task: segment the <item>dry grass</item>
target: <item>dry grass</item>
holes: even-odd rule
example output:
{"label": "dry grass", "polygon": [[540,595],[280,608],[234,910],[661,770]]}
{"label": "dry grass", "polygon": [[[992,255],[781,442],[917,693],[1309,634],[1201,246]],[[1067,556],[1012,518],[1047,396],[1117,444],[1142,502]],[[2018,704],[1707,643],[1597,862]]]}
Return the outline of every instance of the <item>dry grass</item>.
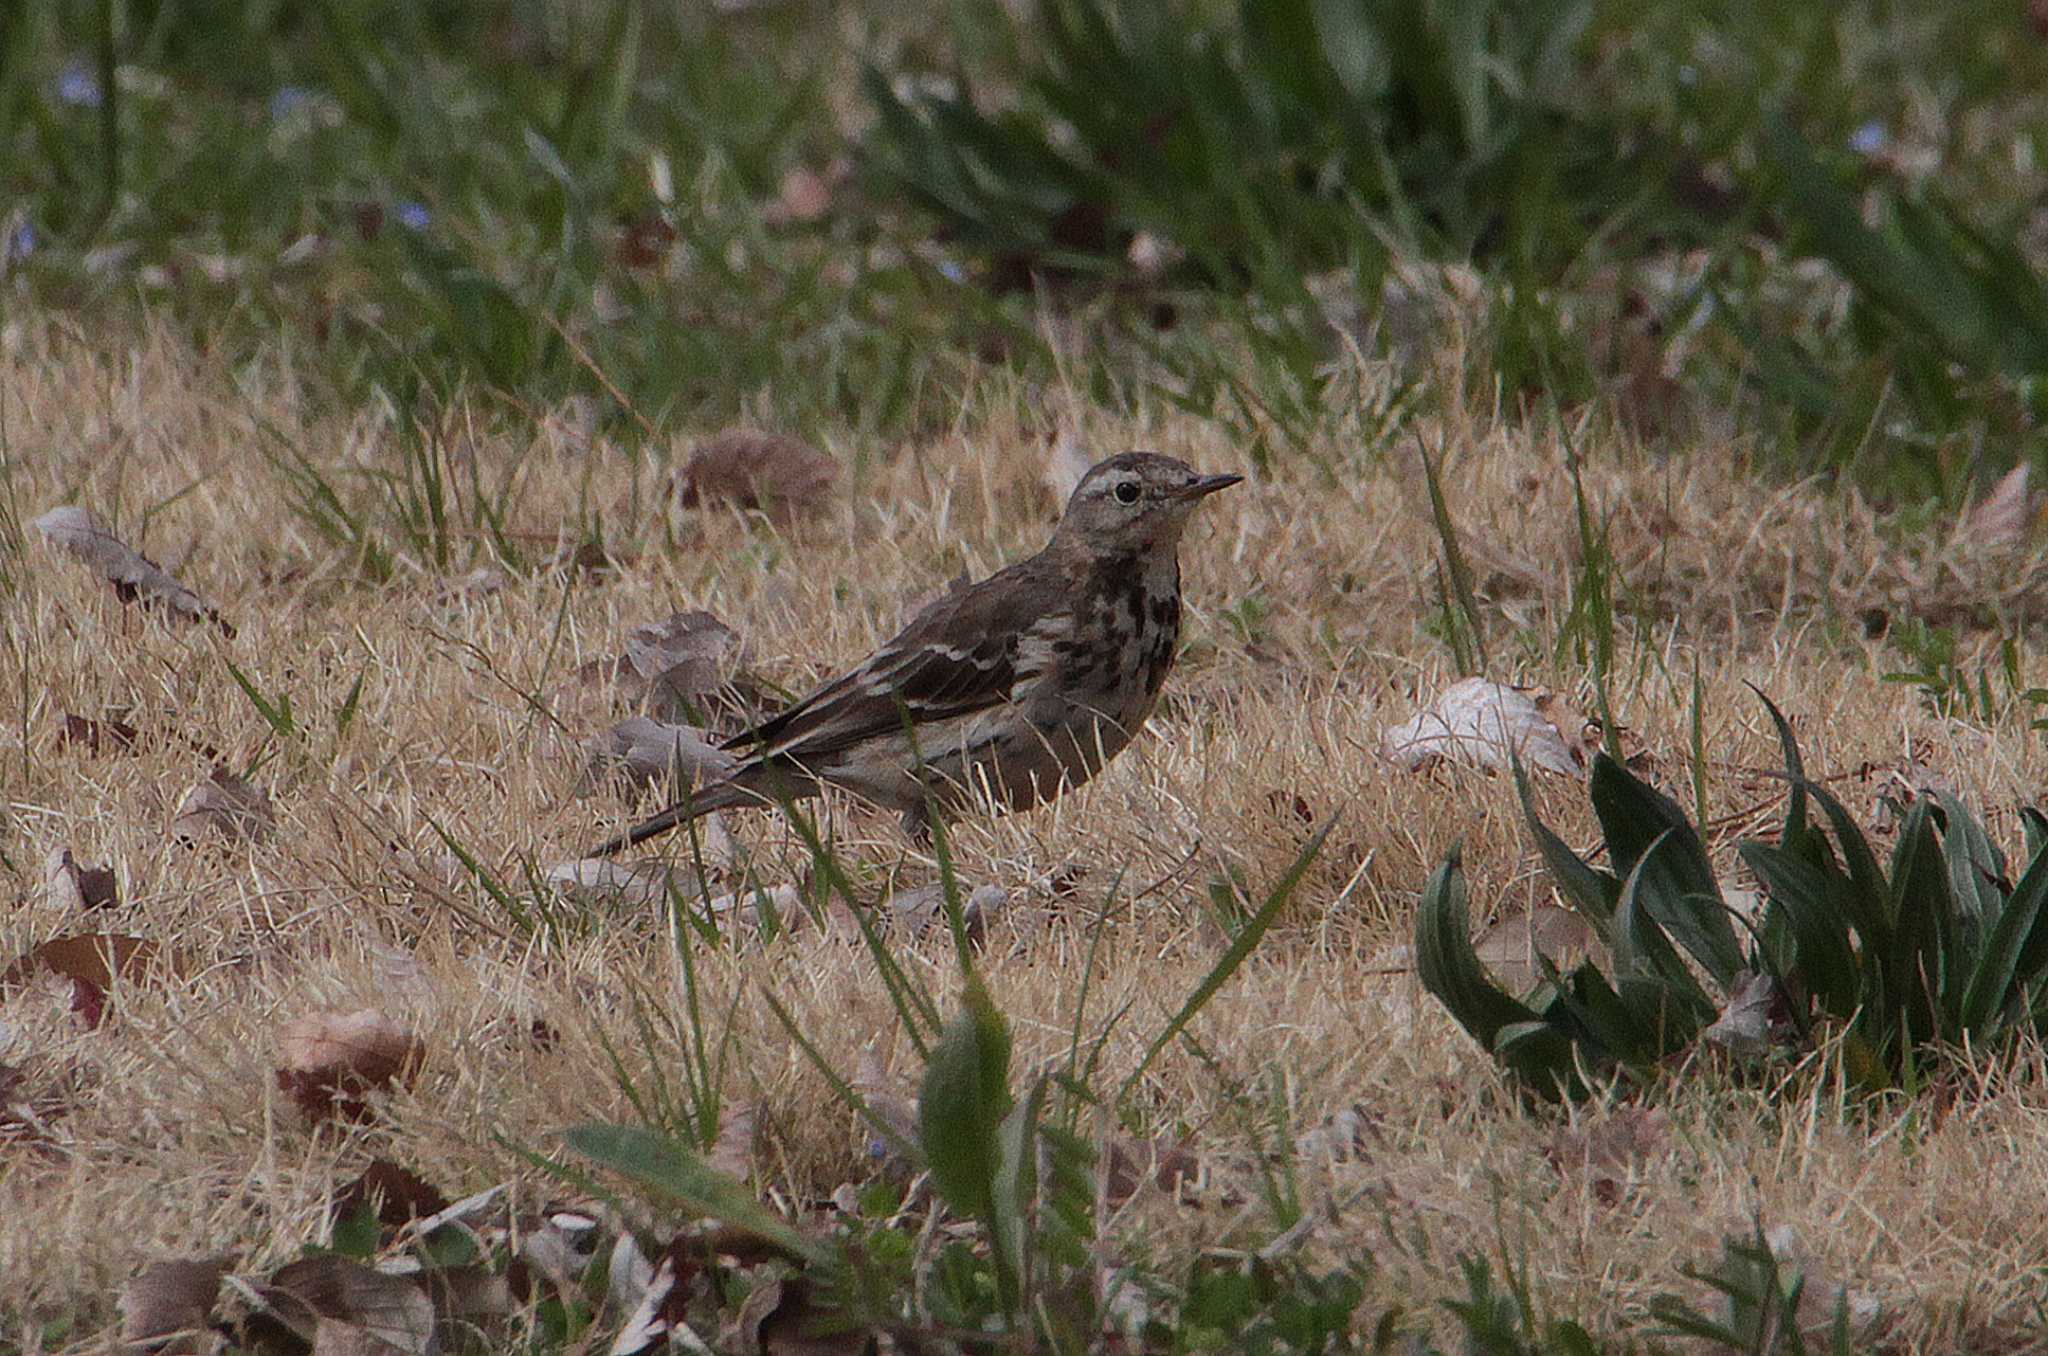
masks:
{"label": "dry grass", "polygon": [[[0,956],[71,931],[131,931],[176,950],[185,981],[123,990],[104,1026],[84,1031],[45,986],[0,998],[0,1052],[55,1109],[52,1154],[7,1147],[0,1161],[0,1266],[10,1327],[64,1313],[99,1322],[123,1278],[144,1258],[229,1251],[247,1268],[282,1261],[321,1230],[329,1190],[384,1153],[457,1194],[507,1179],[544,1189],[497,1139],[550,1149],[565,1123],[630,1116],[600,1036],[647,1082],[682,1056],[635,1025],[633,995],[673,1006],[680,973],[660,918],[587,909],[538,940],[524,937],[448,857],[435,823],[506,880],[571,856],[639,808],[575,796],[575,740],[623,713],[587,693],[558,707],[563,729],[529,705],[640,622],[706,606],[743,631],[757,670],[793,688],[863,653],[922,591],[1034,550],[1052,522],[1037,394],[984,392],[962,432],[909,447],[831,446],[848,472],[829,512],[782,535],[720,512],[669,522],[658,507],[663,470],[551,433],[537,441],[477,426],[456,439],[539,553],[596,522],[631,562],[613,577],[539,572],[490,597],[455,597],[417,560],[377,588],[293,514],[253,423],[259,413],[338,483],[373,497],[345,468],[395,466],[388,430],[311,412],[288,358],[232,374],[164,339],[105,349],[32,318],[11,323],[0,378],[8,508],[19,525],[59,502],[87,503],[234,620],[236,636],[152,619],[34,540],[12,557],[0,668],[5,863],[16,904],[0,922]],[[1330,447],[1335,479],[1292,467],[1219,500],[1186,546],[1190,652],[1154,731],[1091,786],[1042,813],[961,824],[953,838],[964,878],[1020,889],[1070,863],[1083,874],[1044,928],[989,948],[990,982],[1028,1060],[1065,1048],[1092,914],[1120,881],[1089,1020],[1134,1002],[1107,1061],[1119,1073],[1221,950],[1205,886],[1227,868],[1257,887],[1282,871],[1310,832],[1292,802],[1337,825],[1288,917],[1195,1028],[1216,1067],[1169,1050],[1141,1095],[1163,1130],[1192,1131],[1214,1183],[1207,1209],[1141,1196],[1131,1208],[1157,1255],[1259,1238],[1260,1210],[1220,1206],[1270,1127],[1248,1108],[1277,1097],[1297,1128],[1361,1102],[1380,1132],[1362,1161],[1309,1172],[1309,1195],[1370,1193],[1311,1246],[1379,1255],[1386,1297],[1424,1304],[1443,1292],[1456,1252],[1525,1248],[1540,1293],[1599,1325],[1627,1317],[1759,1212],[1882,1306],[1887,1345],[1928,1348],[2018,1332],[2038,1301],[2048,1125],[2038,1067],[2002,1077],[1940,1119],[1846,1114],[1828,1085],[1800,1082],[1780,1101],[1697,1070],[1667,1103],[1668,1132],[1612,1204],[1544,1156],[1558,1118],[1517,1110],[1488,1062],[1399,966],[1418,885],[1441,853],[1462,839],[1478,908],[1511,909],[1545,893],[1504,779],[1467,771],[1396,774],[1374,752],[1378,729],[1453,676],[1431,634],[1433,538],[1420,479],[1404,453],[1367,461]],[[2020,712],[1982,729],[1934,719],[1855,618],[2019,590],[2039,562],[1968,560],[1929,540],[1887,545],[1870,515],[1804,488],[1776,489],[1728,475],[1726,449],[1661,463],[1588,429],[1588,489],[1606,514],[1638,622],[1625,620],[1615,711],[1659,778],[1688,799],[1691,675],[1703,681],[1710,814],[1732,835],[1768,822],[1774,750],[1745,681],[1771,692],[1799,723],[1812,763],[1868,812],[1883,774],[1914,752],[2016,834],[2009,808],[2042,784],[2043,757]],[[763,1104],[762,1174],[804,1196],[861,1174],[860,1135],[755,995],[773,989],[842,1069],[877,1038],[906,1078],[912,1059],[862,953],[816,932],[701,957],[709,1012],[734,1014],[726,1092]],[[1499,675],[1578,686],[1547,659],[1567,607],[1578,531],[1555,442],[1454,410],[1423,421],[1450,451],[1446,489],[1492,606]],[[272,1082],[279,1026],[310,1009],[375,1005],[424,1033],[425,1072],[366,1128],[313,1134]],[[203,763],[183,739],[208,740],[272,794],[280,827],[257,847],[184,849],[164,830]],[[1150,446],[1220,470],[1240,461],[1214,427],[1160,410],[1126,424],[1090,417],[1094,447]],[[113,917],[64,917],[43,898],[41,862],[60,845],[119,871],[125,905]],[[870,889],[930,876],[886,821],[836,806],[831,828]],[[62,714],[116,710],[145,731],[134,756],[90,756],[56,738]],[[800,872],[801,846],[768,815],[734,818],[764,880]],[[227,673],[232,659],[267,693],[289,693],[307,736],[282,748]],[[1544,809],[1582,843],[1590,821],[1573,787],[1548,786]],[[928,983],[945,993],[952,964],[941,943],[921,953]],[[332,717],[363,673],[360,714],[340,737]],[[536,1017],[561,1033],[552,1050],[529,1039]]]}

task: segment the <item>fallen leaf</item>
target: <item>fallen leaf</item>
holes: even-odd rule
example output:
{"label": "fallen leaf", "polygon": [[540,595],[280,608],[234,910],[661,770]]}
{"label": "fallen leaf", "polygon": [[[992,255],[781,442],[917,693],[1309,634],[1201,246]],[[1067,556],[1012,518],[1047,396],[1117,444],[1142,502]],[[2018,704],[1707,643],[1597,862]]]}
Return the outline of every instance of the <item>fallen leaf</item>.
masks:
{"label": "fallen leaf", "polygon": [[114,873],[110,868],[85,867],[76,862],[69,847],[54,850],[46,866],[46,887],[51,907],[68,912],[85,912],[105,908],[117,907],[120,903],[118,888]]}
{"label": "fallen leaf", "polygon": [[18,989],[39,974],[52,975],[69,984],[71,1007],[86,1027],[97,1027],[103,1019],[106,996],[117,979],[125,983],[141,982],[159,955],[156,943],[139,937],[107,934],[88,934],[55,938],[33,948],[0,972],[0,995]]}
{"label": "fallen leaf", "polygon": [[1409,720],[1382,730],[1381,754],[1411,773],[1444,758],[1505,769],[1517,755],[1524,765],[1567,776],[1585,777],[1599,741],[1594,727],[1549,689],[1512,687],[1480,678],[1464,678],[1445,690],[1430,707]]}
{"label": "fallen leaf", "polygon": [[1738,972],[1733,990],[1717,1019],[1701,1035],[1705,1041],[1737,1054],[1755,1054],[1769,1048],[1775,1010],[1785,1007],[1775,980],[1766,973]]}
{"label": "fallen leaf", "polygon": [[1782,1270],[1795,1273],[1803,1283],[1794,1319],[1802,1332],[1815,1336],[1827,1333],[1833,1326],[1838,1308],[1846,1315],[1851,1336],[1867,1336],[1881,1314],[1880,1302],[1872,1295],[1852,1289],[1828,1274],[1825,1267],[1808,1256],[1796,1229],[1790,1225],[1777,1225],[1766,1231],[1764,1240]]}
{"label": "fallen leaf", "polygon": [[1569,970],[1573,961],[1586,955],[1596,941],[1592,928],[1577,913],[1552,905],[1539,905],[1527,912],[1504,918],[1486,930],[1474,943],[1475,953],[1504,987],[1525,991],[1535,984],[1543,972],[1536,959],[1540,954],[1561,970]]}
{"label": "fallen leaf", "polygon": [[[885,905],[893,925],[911,939],[920,939],[945,922],[943,884],[932,883],[892,894]],[[978,947],[985,943],[988,927],[1010,906],[1010,894],[1001,887],[990,884],[975,888],[961,906],[962,923],[969,942]]]}
{"label": "fallen leaf", "polygon": [[[629,1319],[610,1347],[610,1356],[649,1356],[674,1346],[693,1353],[708,1353],[710,1349],[687,1324],[685,1304],[690,1280],[695,1276],[695,1263],[682,1257],[672,1247],[654,1264]],[[622,1246],[630,1236],[622,1235]]]}
{"label": "fallen leaf", "polygon": [[692,726],[666,723],[644,716],[631,716],[584,743],[587,762],[577,790],[584,795],[609,782],[638,792],[658,783],[693,788],[727,775],[737,764],[738,758],[707,740],[703,731]]}
{"label": "fallen leaf", "polygon": [[172,1260],[153,1263],[129,1281],[123,1288],[116,1305],[122,1317],[121,1337],[131,1352],[172,1356],[220,1350],[225,1342],[223,1335],[211,1329],[211,1318],[228,1265],[225,1257],[205,1260]]}
{"label": "fallen leaf", "polygon": [[321,1012],[302,1017],[286,1027],[278,1038],[284,1066],[276,1072],[277,1085],[314,1121],[331,1116],[354,1120],[368,1116],[367,1094],[394,1083],[409,1084],[424,1057],[424,1048],[416,1037],[373,1008],[349,1013]]}
{"label": "fallen leaf", "polygon": [[218,612],[163,569],[120,541],[87,509],[63,505],[42,515],[32,523],[52,544],[73,554],[109,581],[122,602],[164,607],[184,619],[211,621],[232,637],[234,629]]}
{"label": "fallen leaf", "polygon": [[764,511],[771,520],[782,524],[801,514],[816,512],[824,508],[839,473],[834,461],[797,438],[733,428],[700,442],[675,481],[679,506],[685,509],[717,503]]}
{"label": "fallen leaf", "polygon": [[1602,1205],[1617,1204],[1635,1167],[1663,1152],[1668,1135],[1668,1120],[1663,1110],[1622,1106],[1597,1119],[1589,1118],[1557,1129],[1544,1147],[1545,1156],[1562,1178],[1584,1185]]}
{"label": "fallen leaf", "polygon": [[1105,1185],[1106,1201],[1114,1209],[1128,1202],[1142,1184],[1149,1181],[1170,1195],[1176,1195],[1181,1187],[1199,1174],[1201,1164],[1184,1139],[1157,1138],[1147,1141],[1130,1140],[1119,1136],[1110,1141]]}
{"label": "fallen leaf", "polygon": [[2021,461],[2002,477],[1982,501],[1970,509],[1959,525],[1957,539],[1959,544],[1980,547],[2010,547],[2024,544],[2042,516],[2043,502],[2031,489],[2031,462]]}
{"label": "fallen leaf", "polygon": [[400,1228],[419,1218],[432,1216],[447,1208],[448,1202],[441,1192],[411,1171],[389,1160],[380,1158],[372,1161],[362,1174],[336,1192],[330,1204],[329,1217],[333,1222],[350,1218],[365,1206],[372,1208],[380,1225],[392,1229]]}
{"label": "fallen leaf", "polygon": [[763,696],[736,676],[744,653],[738,633],[709,612],[694,610],[676,613],[663,621],[638,625],[627,633],[623,655],[593,660],[578,667],[573,678],[576,684],[608,683],[657,720],[681,724],[736,717],[751,724],[764,704]]}
{"label": "fallen leaf", "polygon": [[105,750],[132,751],[139,734],[137,728],[118,720],[108,719],[97,720],[66,712],[62,717],[59,735],[60,743],[82,744],[89,752],[96,755]]}
{"label": "fallen leaf", "polygon": [[1379,1128],[1380,1118],[1357,1102],[1329,1117],[1295,1139],[1296,1156],[1309,1161],[1345,1162],[1363,1156],[1367,1150],[1384,1142]]}
{"label": "fallen leaf", "polygon": [[336,1255],[320,1255],[290,1263],[272,1275],[264,1288],[266,1299],[288,1296],[316,1315],[314,1352],[380,1353],[387,1348],[411,1356],[426,1356],[436,1349],[434,1307],[423,1286],[414,1278],[388,1274]]}
{"label": "fallen leaf", "polygon": [[706,892],[702,881],[693,869],[654,858],[629,862],[595,858],[557,864],[548,870],[545,881],[562,899],[579,904],[623,908],[660,907],[676,896],[689,901],[701,900]]}
{"label": "fallen leaf", "polygon": [[268,798],[262,791],[227,770],[226,765],[216,764],[206,777],[188,791],[171,823],[171,835],[188,844],[197,842],[210,832],[230,841],[260,841],[271,833],[276,819]]}

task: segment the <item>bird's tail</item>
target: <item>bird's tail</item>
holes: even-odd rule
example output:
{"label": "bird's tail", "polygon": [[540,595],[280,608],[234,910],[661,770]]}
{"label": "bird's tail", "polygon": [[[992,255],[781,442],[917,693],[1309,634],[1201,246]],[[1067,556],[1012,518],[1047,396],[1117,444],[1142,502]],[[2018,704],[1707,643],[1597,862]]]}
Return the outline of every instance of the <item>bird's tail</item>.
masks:
{"label": "bird's tail", "polygon": [[772,798],[737,781],[728,779],[705,787],[634,826],[625,833],[591,849],[586,856],[595,858],[612,856],[714,811],[741,806],[773,805]]}

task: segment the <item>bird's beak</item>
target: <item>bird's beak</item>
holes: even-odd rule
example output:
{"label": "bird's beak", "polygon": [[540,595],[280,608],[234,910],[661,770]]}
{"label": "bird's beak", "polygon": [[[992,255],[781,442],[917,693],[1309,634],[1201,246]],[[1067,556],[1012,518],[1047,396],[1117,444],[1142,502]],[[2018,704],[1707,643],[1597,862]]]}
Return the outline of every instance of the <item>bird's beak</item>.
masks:
{"label": "bird's beak", "polygon": [[1187,484],[1179,491],[1180,497],[1191,499],[1198,499],[1241,482],[1245,477],[1235,474],[1222,474],[1196,478]]}

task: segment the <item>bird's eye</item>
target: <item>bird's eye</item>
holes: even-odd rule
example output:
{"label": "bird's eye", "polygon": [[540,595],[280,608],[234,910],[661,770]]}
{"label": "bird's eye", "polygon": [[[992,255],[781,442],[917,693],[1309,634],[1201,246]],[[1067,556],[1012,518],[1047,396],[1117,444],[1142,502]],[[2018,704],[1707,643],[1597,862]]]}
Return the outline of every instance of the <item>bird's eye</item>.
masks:
{"label": "bird's eye", "polygon": [[1136,503],[1139,497],[1139,488],[1136,482],[1127,480],[1118,483],[1115,487],[1113,493],[1118,502],[1128,505]]}

